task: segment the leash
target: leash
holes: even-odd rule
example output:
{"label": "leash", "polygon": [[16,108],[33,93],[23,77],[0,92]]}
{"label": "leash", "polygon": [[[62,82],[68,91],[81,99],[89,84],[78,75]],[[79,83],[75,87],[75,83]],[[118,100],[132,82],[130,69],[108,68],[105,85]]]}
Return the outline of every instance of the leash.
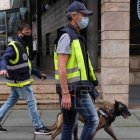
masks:
{"label": "leash", "polygon": [[100,107],[103,107],[103,103],[101,103],[97,98],[93,101],[95,102],[95,100],[102,106]]}

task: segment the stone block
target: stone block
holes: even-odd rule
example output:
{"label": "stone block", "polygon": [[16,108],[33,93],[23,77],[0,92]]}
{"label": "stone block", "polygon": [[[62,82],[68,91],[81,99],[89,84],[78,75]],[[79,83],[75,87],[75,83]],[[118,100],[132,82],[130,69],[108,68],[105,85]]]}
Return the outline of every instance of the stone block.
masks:
{"label": "stone block", "polygon": [[130,26],[130,21],[129,23],[130,19],[130,15],[129,12],[105,12],[101,17],[102,22],[101,23],[101,31],[114,31],[112,30],[117,31],[122,31],[120,30],[124,31],[128,31]]}
{"label": "stone block", "polygon": [[10,89],[12,88],[8,87],[5,83],[5,85],[0,85],[0,93],[6,93],[4,92],[8,93],[9,92],[10,94]]}
{"label": "stone block", "polygon": [[107,85],[111,84],[112,85],[117,85],[115,84],[120,85],[125,85],[129,84],[129,70],[126,66],[126,68],[102,68],[101,73],[102,81],[101,81],[103,85]]}
{"label": "stone block", "polygon": [[124,94],[129,92],[129,85],[102,85],[102,90],[103,88],[104,93],[108,94],[111,93],[109,94],[113,93],[111,94],[118,94],[116,93],[120,94]]}
{"label": "stone block", "polygon": [[133,84],[138,85],[140,85],[140,72],[135,72],[134,77],[135,75],[134,79],[135,77],[135,83]]}
{"label": "stone block", "polygon": [[115,93],[117,94],[109,93],[110,94],[104,93],[103,96],[104,101],[108,101],[114,103],[114,100],[120,101],[127,105],[128,105],[128,94],[127,93],[125,94],[121,94]]}
{"label": "stone block", "polygon": [[101,13],[108,11],[117,11],[115,12],[119,11],[123,12],[128,11],[130,11],[130,3],[105,3],[102,7],[102,12]]}
{"label": "stone block", "polygon": [[120,2],[124,2],[122,3],[130,2],[130,0],[109,0],[109,2],[117,2],[115,3]]}
{"label": "stone block", "polygon": [[129,76],[129,83],[130,85],[134,85],[135,83],[135,77],[134,73],[130,73]]}
{"label": "stone block", "polygon": [[36,99],[39,100],[58,100],[59,99],[58,94],[54,93],[55,94],[49,93],[51,94],[47,93],[47,94],[40,93],[36,94],[35,95]]}
{"label": "stone block", "polygon": [[102,45],[101,52],[102,58],[129,58],[129,40],[104,40],[106,41],[102,41]]}
{"label": "stone block", "polygon": [[128,2],[129,4],[130,0],[101,0],[101,4],[114,2],[117,3],[121,2],[125,3]]}
{"label": "stone block", "polygon": [[113,39],[113,40],[117,39],[118,40],[125,39],[129,39],[129,31],[103,31],[101,36],[102,40],[108,40]]}
{"label": "stone block", "polygon": [[130,71],[140,71],[140,56],[130,56]]}
{"label": "stone block", "polygon": [[109,0],[101,0],[101,4],[102,6],[105,2],[109,2]]}
{"label": "stone block", "polygon": [[36,93],[47,93],[45,94],[50,93],[56,93],[56,89],[55,85],[32,85],[33,91]]}
{"label": "stone block", "polygon": [[103,58],[101,62],[101,66],[104,67],[129,67],[129,60],[130,59],[126,58],[121,59],[123,58],[118,59],[120,58],[116,59],[118,58],[114,59],[116,58],[109,59],[105,59]]}

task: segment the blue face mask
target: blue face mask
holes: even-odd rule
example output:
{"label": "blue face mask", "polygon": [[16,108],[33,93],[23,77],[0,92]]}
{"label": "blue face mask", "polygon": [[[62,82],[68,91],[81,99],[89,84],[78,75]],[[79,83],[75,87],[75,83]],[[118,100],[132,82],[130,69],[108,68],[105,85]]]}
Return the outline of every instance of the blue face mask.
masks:
{"label": "blue face mask", "polygon": [[89,17],[82,17],[81,21],[78,23],[79,26],[81,30],[87,27],[89,23]]}

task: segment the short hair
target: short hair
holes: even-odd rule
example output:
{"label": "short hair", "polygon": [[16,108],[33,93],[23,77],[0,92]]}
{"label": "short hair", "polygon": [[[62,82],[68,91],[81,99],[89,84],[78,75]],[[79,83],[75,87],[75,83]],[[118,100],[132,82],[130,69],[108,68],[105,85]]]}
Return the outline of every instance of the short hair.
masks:
{"label": "short hair", "polygon": [[69,13],[66,13],[67,18],[70,22],[72,20],[71,13],[72,12],[68,12]]}
{"label": "short hair", "polygon": [[24,28],[31,29],[30,25],[26,23],[22,23],[18,26],[17,31],[22,31]]}

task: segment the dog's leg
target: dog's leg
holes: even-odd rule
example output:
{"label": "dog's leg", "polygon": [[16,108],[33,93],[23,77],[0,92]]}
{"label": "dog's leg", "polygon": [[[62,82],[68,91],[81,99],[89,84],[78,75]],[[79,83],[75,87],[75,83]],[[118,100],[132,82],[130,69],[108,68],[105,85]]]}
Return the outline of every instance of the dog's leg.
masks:
{"label": "dog's leg", "polygon": [[51,136],[51,140],[55,140],[55,137],[61,133],[61,131],[62,127],[59,127]]}
{"label": "dog's leg", "polygon": [[78,122],[76,126],[77,127],[75,127],[73,132],[74,138],[74,140],[78,140]]}
{"label": "dog's leg", "polygon": [[96,130],[92,138],[92,140],[96,139],[95,138],[95,136],[98,130]]}
{"label": "dog's leg", "polygon": [[111,127],[112,126],[105,126],[104,130],[113,138],[115,139],[113,140],[118,140],[113,131]]}
{"label": "dog's leg", "polygon": [[93,140],[94,140],[96,134],[100,129],[104,128],[104,127],[106,124],[106,118],[101,115],[97,115],[99,116],[99,123],[97,128],[93,136]]}
{"label": "dog's leg", "polygon": [[51,126],[46,127],[50,130],[48,131],[54,131],[57,127],[57,123],[55,123]]}

